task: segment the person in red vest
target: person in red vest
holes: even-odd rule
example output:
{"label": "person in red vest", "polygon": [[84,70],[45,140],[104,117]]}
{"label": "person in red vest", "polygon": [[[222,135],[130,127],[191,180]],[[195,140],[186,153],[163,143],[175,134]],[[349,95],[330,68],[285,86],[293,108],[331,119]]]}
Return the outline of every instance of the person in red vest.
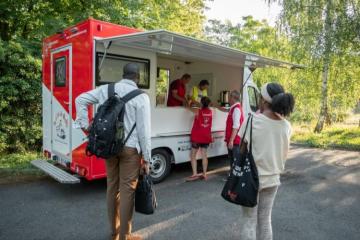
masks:
{"label": "person in red vest", "polygon": [[167,106],[171,107],[180,106],[187,106],[186,91],[186,84],[188,84],[191,80],[191,75],[187,74],[184,74],[181,78],[173,81],[170,85],[170,89],[167,104]]}
{"label": "person in red vest", "polygon": [[[233,161],[233,153],[240,150],[239,147],[241,139],[240,138],[239,134],[239,130],[244,120],[244,116],[242,108],[240,101],[240,92],[236,90],[232,90],[230,94],[229,102],[231,106],[227,116],[225,134],[225,141],[227,145],[228,151],[228,156],[230,160],[230,168],[232,167]],[[223,108],[219,108],[219,110],[223,111],[227,111]]]}
{"label": "person in red vest", "polygon": [[[196,114],[195,116],[191,133],[191,141],[192,145],[191,156],[191,163],[193,174],[185,180],[189,181],[193,181],[202,178],[207,181],[207,168],[208,164],[207,153],[207,149],[212,140],[211,130],[212,126],[212,111],[209,107],[211,102],[210,98],[206,97],[202,97],[200,101],[201,103],[201,109],[194,109],[190,108],[190,110]],[[202,167],[203,173],[198,175],[197,170],[197,162],[196,155],[200,148],[202,159]]]}

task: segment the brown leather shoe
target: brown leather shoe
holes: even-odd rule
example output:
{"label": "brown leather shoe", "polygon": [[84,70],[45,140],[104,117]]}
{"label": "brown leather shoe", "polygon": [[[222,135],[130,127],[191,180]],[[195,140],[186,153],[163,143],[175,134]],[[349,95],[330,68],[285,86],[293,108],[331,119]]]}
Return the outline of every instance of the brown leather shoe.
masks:
{"label": "brown leather shoe", "polygon": [[126,240],[144,240],[142,239],[144,238],[139,235],[131,234],[133,235],[127,236]]}

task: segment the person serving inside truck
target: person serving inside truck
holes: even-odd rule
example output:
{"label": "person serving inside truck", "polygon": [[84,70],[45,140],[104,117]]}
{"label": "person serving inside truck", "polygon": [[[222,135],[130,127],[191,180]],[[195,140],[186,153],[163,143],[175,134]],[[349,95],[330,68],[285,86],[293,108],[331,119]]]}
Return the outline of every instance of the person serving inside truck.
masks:
{"label": "person serving inside truck", "polygon": [[200,101],[202,97],[207,97],[208,95],[207,88],[208,90],[209,84],[208,80],[204,80],[206,79],[202,80],[201,80],[198,85],[193,87],[189,95],[190,95],[191,105],[200,106]]}
{"label": "person serving inside truck", "polygon": [[174,81],[170,84],[169,96],[168,99],[167,106],[171,107],[178,106],[187,106],[186,91],[186,84],[188,84],[191,80],[191,75],[187,74],[184,74],[181,78]]}

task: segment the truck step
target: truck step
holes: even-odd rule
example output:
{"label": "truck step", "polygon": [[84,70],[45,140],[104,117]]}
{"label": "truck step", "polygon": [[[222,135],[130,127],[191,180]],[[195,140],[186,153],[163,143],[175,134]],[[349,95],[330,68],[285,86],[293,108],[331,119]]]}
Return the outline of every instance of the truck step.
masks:
{"label": "truck step", "polygon": [[80,179],[57,167],[45,160],[34,160],[30,162],[32,163],[31,164],[40,169],[52,177],[56,180],[61,183],[70,184],[80,183]]}

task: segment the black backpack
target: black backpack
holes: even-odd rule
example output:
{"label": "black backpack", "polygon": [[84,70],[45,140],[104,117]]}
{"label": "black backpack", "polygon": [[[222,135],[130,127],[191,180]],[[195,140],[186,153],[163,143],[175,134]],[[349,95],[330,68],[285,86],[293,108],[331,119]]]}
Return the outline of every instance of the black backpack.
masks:
{"label": "black backpack", "polygon": [[123,97],[119,97],[115,92],[115,83],[108,84],[108,99],[101,105],[99,107],[89,130],[88,141],[86,149],[86,155],[90,156],[94,155],[98,157],[106,159],[116,155],[121,151],[134,130],[136,126],[135,122],[128,135],[125,140],[124,116],[125,114],[125,104],[133,98],[143,93],[144,92],[138,89],[132,91]]}

